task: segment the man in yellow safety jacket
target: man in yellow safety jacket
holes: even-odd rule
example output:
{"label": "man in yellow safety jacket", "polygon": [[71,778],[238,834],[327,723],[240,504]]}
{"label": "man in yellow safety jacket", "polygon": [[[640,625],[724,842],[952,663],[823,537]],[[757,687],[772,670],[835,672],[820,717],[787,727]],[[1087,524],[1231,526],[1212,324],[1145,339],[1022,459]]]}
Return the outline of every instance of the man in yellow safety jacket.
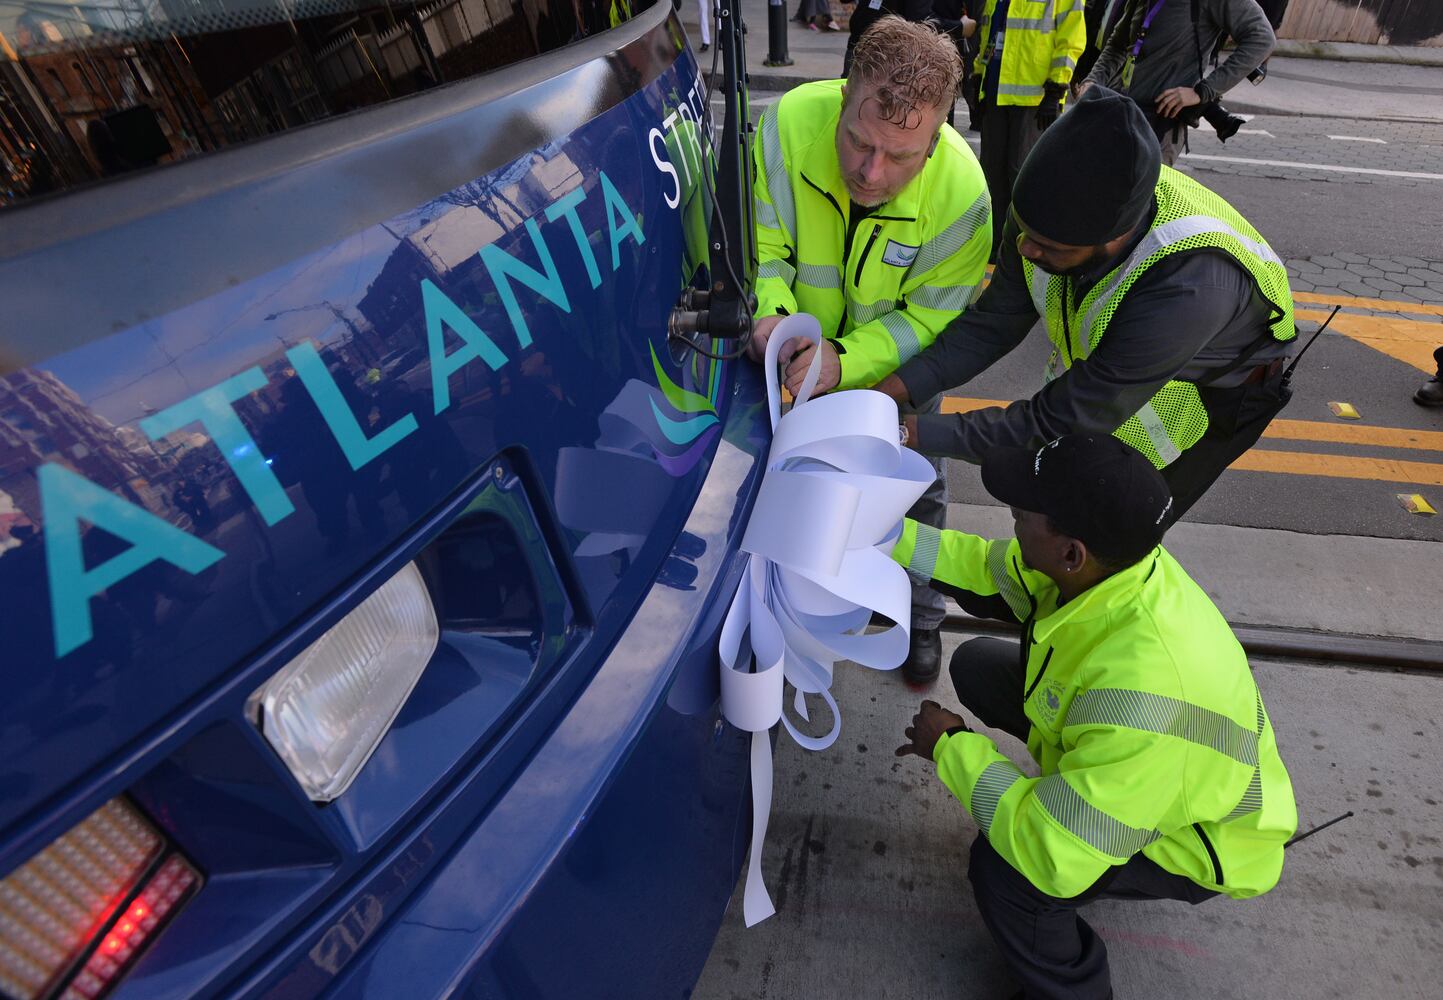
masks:
{"label": "man in yellow safety jacket", "polygon": [[983,296],[927,349],[876,387],[903,403],[963,385],[1021,343],[1041,316],[1053,346],[1041,389],[1030,399],[958,414],[910,416],[908,441],[921,452],[978,462],[987,449],[1001,445],[1038,446],[1067,432],[1112,433],[1139,450],[1161,470],[1174,499],[1169,518],[1178,519],[1258,437],[1291,396],[1286,364],[1297,336],[1285,264],[1252,225],[1222,199],[1183,173],[1162,166],[1155,136],[1133,101],[1094,85],[1040,138],[1019,174],[996,272]]}
{"label": "man in yellow safety jacket", "polygon": [[[1084,0],[987,0],[978,24],[979,55],[975,58],[971,83],[975,90],[972,103],[981,119],[980,157],[996,217],[1005,220],[1011,200],[1011,189],[1026,157],[1044,129],[1056,121],[1086,42]],[[1002,234],[1002,225],[994,227],[994,255]]]}
{"label": "man in yellow safety jacket", "polygon": [[935,761],[938,777],[970,812],[980,831],[972,847],[969,871],[980,913],[1028,998],[1102,999],[1113,996],[1105,946],[1076,911],[1095,898],[1176,899],[1195,904],[1219,894],[1245,899],[1269,891],[1280,878],[1285,843],[1298,825],[1293,794],[1259,690],[1237,639],[1205,593],[1161,545],[1171,499],[1162,477],[1140,453],[1111,436],[1067,435],[1037,449],[997,448],[987,454],[981,470],[984,487],[1013,509],[1017,538],[994,541],[908,522],[892,557],[957,594],[964,604],[995,602],[1023,624],[1022,644],[984,637],[961,644],[949,669],[962,705],[985,723],[1024,740],[1042,775],[1027,778],[987,736],[970,730],[962,717],[925,700],[897,752]]}
{"label": "man in yellow safety jacket", "polygon": [[[943,119],[955,99],[962,64],[953,42],[930,27],[887,15],[868,29],[856,46],[848,80],[804,83],[763,114],[755,147],[755,201],[759,257],[758,304],[750,351],[760,361],[772,330],[783,316],[803,311],[818,318],[826,338],[789,358],[784,381],[795,393],[815,353],[821,352],[819,392],[870,386],[923,349],[970,304],[982,283],[991,240],[989,199],[980,168],[967,145]],[[941,597],[920,584],[914,591],[912,648],[903,673],[913,683],[930,682],[940,671],[939,625],[945,613]],[[913,515],[940,526],[945,515],[944,485],[939,481],[914,510]],[[935,411],[935,400],[917,400],[916,410]]]}

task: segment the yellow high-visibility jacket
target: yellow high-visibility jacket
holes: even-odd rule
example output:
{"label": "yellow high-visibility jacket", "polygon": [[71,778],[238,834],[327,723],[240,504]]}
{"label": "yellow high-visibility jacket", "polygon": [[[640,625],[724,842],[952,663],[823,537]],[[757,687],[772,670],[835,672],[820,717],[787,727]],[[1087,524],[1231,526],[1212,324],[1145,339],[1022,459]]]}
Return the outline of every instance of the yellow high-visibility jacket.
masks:
{"label": "yellow high-visibility jacket", "polygon": [[1000,595],[1023,624],[1026,662],[1024,710],[1031,724],[1027,749],[1040,766],[1041,778],[1026,777],[985,735],[968,731],[943,736],[932,751],[940,779],[965,806],[995,850],[1040,890],[1059,899],[1075,896],[1139,851],[1165,869],[1209,889],[1242,899],[1269,891],[1280,878],[1285,844],[1298,822],[1291,784],[1245,653],[1212,601],[1163,547],[1058,608],[1058,588],[1048,577],[1024,566],[1016,540],[989,540],[955,530],[942,531],[908,520],[892,558],[936,583],[987,596]]}
{"label": "yellow high-visibility jacket", "polygon": [[991,206],[981,168],[968,146],[950,126],[942,125],[938,144],[922,171],[895,197],[850,228],[851,201],[841,174],[836,147],[843,80],[813,82],[794,88],[763,115],[755,148],[755,198],[759,260],[757,317],[804,312],[814,315],[839,350],[842,389],[871,386],[926,347],[974,299],[981,286],[991,245]]}
{"label": "yellow high-visibility jacket", "polygon": [[[1041,102],[1046,81],[1066,86],[1086,45],[1086,31],[1083,0],[1010,0],[1004,32],[997,91],[994,102],[1000,106],[1038,106]],[[990,45],[992,22],[997,0],[987,0],[975,36],[980,42],[980,51],[974,62],[975,72],[985,82],[988,63],[995,55]]]}

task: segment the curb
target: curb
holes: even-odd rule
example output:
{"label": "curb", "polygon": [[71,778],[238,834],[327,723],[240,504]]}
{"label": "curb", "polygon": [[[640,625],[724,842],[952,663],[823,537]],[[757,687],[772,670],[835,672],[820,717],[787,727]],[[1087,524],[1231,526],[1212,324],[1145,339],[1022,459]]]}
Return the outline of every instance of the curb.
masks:
{"label": "curb", "polygon": [[[782,68],[777,72],[761,72],[749,71],[747,75],[748,89],[764,92],[785,92],[797,86],[827,78],[800,75],[787,72]],[[721,74],[719,72],[714,82],[709,72],[703,72],[703,76],[709,84],[718,88],[722,86]]]}
{"label": "curb", "polygon": [[[1281,117],[1303,117],[1336,120],[1359,120],[1360,116],[1356,114],[1351,115],[1337,112],[1304,111],[1283,109],[1234,101],[1227,95],[1223,95],[1222,102],[1231,112],[1246,115]],[[1443,118],[1435,117],[1415,117],[1376,115],[1367,115],[1367,121],[1420,125],[1443,125]]]}
{"label": "curb", "polygon": [[[1356,120],[1359,116],[1336,112],[1306,111],[1281,109],[1244,101],[1236,102],[1226,94],[1222,100],[1229,110],[1239,114],[1284,117],[1303,117],[1342,120]],[[783,93],[797,86],[823,78],[802,76],[794,73],[768,71],[763,73],[749,72],[747,80],[749,90],[764,93]],[[1443,118],[1433,117],[1378,116],[1369,116],[1372,121],[1419,125],[1443,125]],[[710,73],[703,73],[704,77],[710,82]],[[715,86],[721,85],[719,73]]]}
{"label": "curb", "polygon": [[[1234,102],[1225,95],[1223,102],[1228,109],[1235,113],[1252,116],[1315,118],[1331,120],[1358,120],[1358,115],[1329,112],[1289,110],[1242,102]],[[800,84],[812,82],[813,78],[768,73],[748,75],[748,90],[760,93],[783,93]],[[1370,121],[1417,125],[1443,125],[1443,118],[1428,117],[1379,116],[1369,116]]]}
{"label": "curb", "polygon": [[[1249,625],[1228,623],[1247,653],[1252,656],[1306,660],[1332,664],[1400,669],[1443,675],[1443,643],[1416,638],[1357,635],[1348,633],[1331,633],[1280,626]],[[1010,635],[1020,635],[1020,627],[1007,622],[972,617],[964,613],[948,613],[941,626],[942,630],[952,632]]]}
{"label": "curb", "polygon": [[1344,48],[1331,42],[1278,39],[1272,56],[1279,57],[1365,63],[1375,63],[1443,68],[1443,48],[1420,46],[1351,46]]}

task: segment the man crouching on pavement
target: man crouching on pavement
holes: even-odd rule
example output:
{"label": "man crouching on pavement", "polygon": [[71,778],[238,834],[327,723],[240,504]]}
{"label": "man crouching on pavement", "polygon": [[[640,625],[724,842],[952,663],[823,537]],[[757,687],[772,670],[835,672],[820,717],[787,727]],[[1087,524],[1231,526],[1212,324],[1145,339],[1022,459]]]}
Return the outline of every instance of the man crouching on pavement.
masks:
{"label": "man crouching on pavement", "polygon": [[960,716],[924,700],[896,753],[935,761],[939,778],[970,812],[981,833],[972,844],[969,872],[980,914],[1022,987],[1019,997],[1099,1000],[1113,996],[1105,946],[1076,911],[1096,898],[1175,899],[1195,904],[1220,894],[1243,899],[1269,891],[1280,878],[1284,845],[1298,822],[1291,784],[1243,650],[1211,600],[1161,545],[1171,499],[1164,479],[1141,453],[1111,436],[1066,435],[1038,449],[998,448],[985,454],[980,471],[985,489],[1012,508],[1017,538],[995,541],[907,521],[893,558],[938,586],[1005,609],[1023,625],[1022,649],[1014,642],[982,637],[962,644],[951,658],[950,674],[962,705],[986,724],[1025,740],[1042,776],[1028,779],[985,735],[971,731]]}

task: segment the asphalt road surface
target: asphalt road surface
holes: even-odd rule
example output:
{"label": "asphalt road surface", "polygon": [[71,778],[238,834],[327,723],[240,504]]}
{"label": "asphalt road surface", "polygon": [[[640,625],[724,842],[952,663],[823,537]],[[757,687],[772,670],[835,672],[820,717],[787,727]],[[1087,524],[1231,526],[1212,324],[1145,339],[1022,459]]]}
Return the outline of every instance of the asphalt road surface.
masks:
{"label": "asphalt road surface", "polygon": [[[1443,540],[1443,517],[1411,513],[1402,499],[1416,495],[1443,512],[1443,412],[1413,404],[1411,395],[1433,370],[1432,349],[1443,343],[1443,125],[1370,119],[1258,115],[1224,145],[1208,131],[1193,131],[1191,149],[1179,165],[1221,195],[1255,224],[1295,274],[1300,323],[1307,338],[1334,303],[1345,309],[1312,348],[1295,376],[1295,397],[1266,437],[1190,511],[1186,519],[1314,533]],[[1031,395],[1039,385],[1048,346],[1040,327],[1022,347],[971,383],[956,390],[951,406],[966,409],[979,400],[1009,401]],[[953,501],[989,504],[973,467],[951,462],[949,489]],[[1360,416],[1352,421],[1335,416],[1329,403],[1350,403]],[[776,94],[753,94],[754,111],[776,100]],[[976,149],[977,133],[963,133]]]}

